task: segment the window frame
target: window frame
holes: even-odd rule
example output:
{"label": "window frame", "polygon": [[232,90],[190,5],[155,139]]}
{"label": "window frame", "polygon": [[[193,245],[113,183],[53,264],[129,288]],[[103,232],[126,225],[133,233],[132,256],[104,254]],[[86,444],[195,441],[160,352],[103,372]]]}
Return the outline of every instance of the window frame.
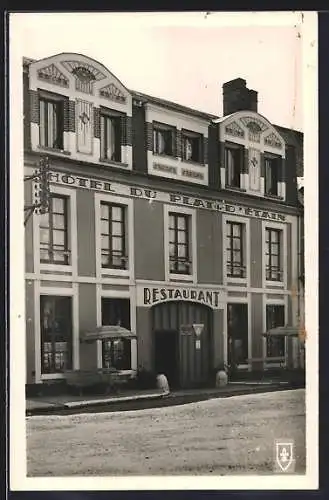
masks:
{"label": "window frame", "polygon": [[[167,282],[179,282],[184,281],[192,283],[197,283],[197,240],[196,217],[196,213],[195,209],[173,205],[164,205],[164,248],[165,270],[165,278]],[[189,231],[189,255],[191,264],[190,265],[190,274],[174,273],[170,272],[170,266],[169,243],[170,239],[169,226],[169,213],[174,213],[190,216],[189,223],[190,224]]]}
{"label": "window frame", "polygon": [[[203,134],[182,128],[181,132],[182,140],[181,138],[182,144],[182,161],[189,163],[204,164],[204,152],[203,141],[204,137]],[[198,151],[197,158],[193,158],[193,143],[192,146],[192,157],[187,159],[186,154],[186,140],[197,141],[198,145]]]}
{"label": "window frame", "polygon": [[[271,302],[267,302],[265,305],[265,331],[268,331],[269,329],[281,326],[285,326],[286,322],[286,313],[287,309],[285,303]],[[271,361],[271,358],[276,358],[281,357],[286,363],[287,347],[287,341],[286,337],[279,337],[283,342],[283,354],[269,355],[269,337],[264,338],[264,350],[266,361],[266,363],[272,366],[278,362],[276,361]],[[283,324],[277,324],[277,323],[269,325],[268,320],[269,316],[268,314],[269,308],[282,308],[283,312]]]}
{"label": "window frame", "polygon": [[[75,361],[74,348],[75,350],[74,327],[74,298],[73,294],[68,294],[62,295],[60,291],[56,290],[51,295],[44,290],[40,290],[39,303],[40,344],[39,348],[40,358],[40,375],[41,379],[54,378],[63,377],[66,370],[70,370],[74,367]],[[70,332],[65,340],[56,341],[56,332],[51,334],[51,339],[48,343],[43,338],[43,327],[42,304],[43,300],[48,300],[55,303],[57,299],[67,300],[70,301],[70,316],[69,320],[70,324]],[[44,371],[44,344],[52,344],[52,357],[54,358],[52,364],[56,364],[56,348],[54,348],[55,343],[61,343],[62,341],[69,344],[67,351],[70,361],[67,367],[62,370],[56,370]]]}
{"label": "window frame", "polygon": [[[267,282],[270,281],[270,282],[281,283],[283,282],[283,246],[284,238],[283,229],[265,226],[265,246],[264,250],[265,262],[265,278]],[[271,265],[272,257],[277,257],[278,261],[278,266]],[[277,246],[278,251],[277,255],[272,253],[272,248],[273,244]],[[273,233],[277,235],[278,241],[272,241],[272,237]],[[269,265],[267,265],[267,258],[269,258]],[[272,277],[276,274],[278,278]],[[267,240],[267,235],[269,236],[268,241]],[[277,269],[275,272],[275,267]]]}
{"label": "window frame", "polygon": [[[241,175],[243,174],[244,156],[245,147],[243,145],[226,141],[224,148],[224,155],[225,177],[225,187],[229,189],[243,190],[242,186],[242,182]],[[228,154],[229,151],[234,152],[234,156],[238,154],[239,174],[235,174],[239,180],[239,185],[237,185],[230,183],[229,175]]]}
{"label": "window frame", "polygon": [[[226,249],[226,260],[225,264],[226,268],[226,274],[227,278],[232,279],[247,279],[246,255],[245,257],[246,251],[245,247],[246,245],[246,228],[245,223],[239,221],[235,221],[230,219],[225,221],[226,233],[225,231]],[[239,234],[238,238],[240,243],[240,247],[239,252],[240,258],[239,267],[240,273],[234,274],[234,267],[235,262],[233,257],[236,252],[234,248],[233,241],[234,239],[238,239],[234,235],[234,227],[239,227]],[[230,227],[230,234],[228,234],[227,228]],[[231,272],[227,272],[230,266]]]}
{"label": "window frame", "polygon": [[[102,269],[119,270],[125,271],[129,268],[128,257],[128,244],[127,237],[128,239],[127,214],[127,206],[119,203],[116,204],[112,202],[100,201],[100,221],[101,227],[103,221],[108,221],[108,233],[103,233],[101,228],[100,238],[101,236],[101,265]],[[121,254],[117,257],[125,264],[117,265],[113,264],[115,250],[113,250],[113,240],[118,238],[122,243],[122,247]],[[108,250],[109,259],[110,263],[107,265],[102,264],[103,251],[102,244],[102,237],[108,236],[109,247]],[[118,235],[113,235],[113,223],[120,224],[123,231]],[[121,213],[120,220],[113,219],[113,208],[120,209]],[[108,211],[108,218],[102,218],[102,209],[105,205]]]}
{"label": "window frame", "polygon": [[[46,150],[50,150],[55,151],[64,152],[64,138],[65,132],[64,128],[65,118],[65,106],[64,104],[68,97],[59,94],[48,92],[38,89],[39,111],[39,148]],[[47,111],[49,103],[57,106],[60,112],[57,117],[57,126],[60,130],[59,133],[60,139],[60,143],[57,147],[47,144],[42,144],[41,138],[43,132],[46,140],[48,128],[48,119],[45,119],[45,124],[44,133],[41,121],[41,110],[42,102],[46,103]],[[47,116],[48,118],[48,111]]]}
{"label": "window frame", "polygon": [[[121,339],[110,339],[101,341],[101,364],[102,368],[106,368],[113,367],[121,371],[132,371],[132,339],[127,339],[125,338]],[[128,309],[128,320],[127,322],[120,320],[115,323],[118,324],[131,331],[131,301],[130,297],[109,297],[101,296],[101,305],[102,325],[114,324],[112,323],[108,323],[104,321],[104,307],[105,301],[113,301],[113,310],[115,307],[115,300],[119,304],[125,301],[126,303],[125,307]],[[129,354],[128,358],[129,360],[129,367],[119,368],[113,364],[114,356],[114,343],[121,340],[125,344],[130,346],[128,350]],[[107,350],[109,355],[110,361],[110,366],[106,366],[106,358],[107,352]],[[118,315],[122,318],[122,313]]]}
{"label": "window frame", "polygon": [[[59,231],[64,233],[64,238],[63,253],[65,258],[64,261],[58,261],[53,258],[47,259],[42,259],[41,254],[42,250],[48,250],[42,247],[43,244],[40,237],[39,240],[40,264],[66,266],[70,266],[72,263],[72,252],[69,248],[69,206],[70,200],[68,196],[63,194],[52,193],[50,197],[51,201],[49,210],[46,215],[48,216],[48,227],[42,226],[41,223],[41,218],[39,224],[39,231],[41,234],[41,230],[48,230],[49,235],[48,254],[58,252],[60,250],[54,250],[54,246],[57,246],[53,243],[54,237],[54,232]],[[63,213],[54,212],[53,207],[53,199],[58,199],[63,200],[64,206]],[[54,227],[54,216],[59,215],[64,216],[64,229]]]}
{"label": "window frame", "polygon": [[[177,132],[176,127],[156,121],[152,121],[152,151],[154,155],[172,157],[176,157],[176,149],[175,144],[176,136]],[[160,152],[159,149],[159,139],[157,135],[161,133],[170,133],[170,140],[171,150],[170,152],[166,151]],[[164,142],[166,142],[165,140],[164,138]]]}
{"label": "window frame", "polygon": [[[100,161],[105,162],[122,163],[122,138],[122,120],[125,115],[121,112],[102,107],[100,107],[99,123],[100,129]],[[114,142],[115,146],[115,150],[114,152],[115,158],[108,158],[105,152],[107,148],[107,124],[108,120],[113,121],[115,128],[115,137]],[[105,125],[106,123],[106,128],[103,133],[103,120]],[[106,141],[106,143],[103,142],[103,134]]]}
{"label": "window frame", "polygon": [[[264,152],[264,196],[269,197],[280,198],[279,190],[280,176],[280,171],[278,170],[282,168],[281,162],[283,157],[277,155],[271,154],[273,153]],[[270,169],[271,173],[271,187],[272,185],[272,172],[277,168],[275,187],[275,192],[268,192],[268,176],[267,174],[268,170],[267,166],[267,162],[271,163]]]}
{"label": "window frame", "polygon": [[[178,213],[173,211],[168,213],[169,217],[169,246],[174,245],[174,255],[173,259],[169,248],[169,270],[170,274],[179,274],[187,275],[191,274],[191,269],[190,248],[191,244],[190,240],[191,224],[191,216],[188,214]],[[183,258],[179,254],[179,248],[183,248],[181,247],[185,248],[185,252]],[[179,218],[184,222],[184,229],[179,228]],[[179,241],[179,233],[184,233],[184,242]],[[179,263],[185,265],[185,269],[180,271],[179,267]],[[171,240],[170,231],[174,231],[174,241]],[[174,222],[174,227],[171,227],[170,222],[172,217]],[[174,263],[173,270],[171,264]]]}

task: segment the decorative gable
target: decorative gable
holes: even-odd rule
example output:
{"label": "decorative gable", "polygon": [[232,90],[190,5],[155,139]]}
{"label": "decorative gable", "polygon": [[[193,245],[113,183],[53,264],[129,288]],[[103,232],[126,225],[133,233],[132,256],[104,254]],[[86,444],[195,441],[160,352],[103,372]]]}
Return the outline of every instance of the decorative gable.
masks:
{"label": "decorative gable", "polygon": [[58,85],[62,87],[67,88],[69,87],[69,81],[59,69],[53,64],[52,64],[38,70],[37,75],[38,79],[45,81],[52,84]]}
{"label": "decorative gable", "polygon": [[225,127],[225,133],[234,137],[239,137],[244,138],[245,134],[244,130],[239,126],[237,122],[234,121]]}
{"label": "decorative gable", "polygon": [[265,137],[264,140],[265,145],[273,147],[273,148],[282,149],[282,144],[280,140],[275,133],[272,132],[272,133]]}
{"label": "decorative gable", "polygon": [[241,122],[247,127],[249,139],[250,141],[259,143],[262,132],[264,132],[268,127],[264,122],[257,118],[252,116],[247,116],[242,118],[241,117]]}
{"label": "decorative gable", "polygon": [[100,89],[99,93],[101,97],[117,102],[124,103],[126,102],[126,98],[122,92],[112,83]]}
{"label": "decorative gable", "polygon": [[76,90],[89,94],[93,94],[93,86],[95,82],[106,78],[106,75],[94,66],[85,62],[77,60],[70,60],[68,61],[62,61],[61,64],[75,77],[76,85]]}

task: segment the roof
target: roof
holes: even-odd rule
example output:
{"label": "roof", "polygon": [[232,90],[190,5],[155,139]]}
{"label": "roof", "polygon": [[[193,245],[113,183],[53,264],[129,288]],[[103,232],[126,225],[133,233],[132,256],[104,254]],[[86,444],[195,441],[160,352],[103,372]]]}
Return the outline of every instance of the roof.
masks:
{"label": "roof", "polygon": [[139,99],[145,102],[149,102],[150,101],[154,103],[168,108],[174,110],[187,113],[191,115],[197,116],[204,119],[213,120],[218,118],[218,116],[211,114],[185,106],[179,104],[171,101],[166,100],[162,98],[152,96],[139,92],[132,90],[130,90],[134,98]]}
{"label": "roof", "polygon": [[[145,103],[150,102],[167,108],[176,111],[189,114],[209,121],[213,120],[220,121],[227,118],[227,116],[219,117],[221,116],[208,113],[161,98],[149,95],[141,92],[128,89],[129,91],[135,99],[140,100]],[[296,147],[297,165],[297,176],[301,177],[303,174],[303,132],[276,125],[273,125],[281,135],[287,144]],[[23,67],[25,71],[31,63],[36,62],[36,60],[31,58],[23,57]]]}

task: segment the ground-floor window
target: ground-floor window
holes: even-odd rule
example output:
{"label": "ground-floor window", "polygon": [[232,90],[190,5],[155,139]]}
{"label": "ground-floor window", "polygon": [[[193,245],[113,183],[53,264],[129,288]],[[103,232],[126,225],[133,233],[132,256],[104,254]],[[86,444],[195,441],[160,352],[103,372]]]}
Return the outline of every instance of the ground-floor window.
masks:
{"label": "ground-floor window", "polygon": [[[284,326],[285,322],[285,314],[284,305],[266,305],[266,327],[267,331],[270,329],[281,326]],[[267,357],[285,357],[285,340],[284,336],[280,337],[271,336],[266,338],[266,353]]]}
{"label": "ground-floor window", "polygon": [[[119,370],[127,370],[131,369],[131,340],[123,338],[121,339],[115,339],[107,340],[102,342],[102,366],[105,368],[113,367]],[[120,325],[130,331],[130,300],[121,298],[102,298],[102,325]]]}
{"label": "ground-floor window", "polygon": [[227,314],[228,336],[228,361],[230,365],[246,364],[248,359],[248,304],[232,303],[227,305]]}
{"label": "ground-floor window", "polygon": [[72,298],[61,296],[49,296],[45,295],[40,297],[40,312],[41,334],[41,370],[42,374],[55,373],[60,373],[72,368]]}

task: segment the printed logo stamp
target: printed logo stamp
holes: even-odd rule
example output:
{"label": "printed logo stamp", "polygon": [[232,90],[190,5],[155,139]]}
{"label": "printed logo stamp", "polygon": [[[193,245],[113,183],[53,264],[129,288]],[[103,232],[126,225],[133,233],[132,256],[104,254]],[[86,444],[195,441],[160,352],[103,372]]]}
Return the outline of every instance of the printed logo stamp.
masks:
{"label": "printed logo stamp", "polygon": [[275,455],[274,464],[275,472],[284,473],[290,473],[294,472],[295,468],[294,444],[293,440],[286,439],[282,440],[275,440],[274,455]]}

